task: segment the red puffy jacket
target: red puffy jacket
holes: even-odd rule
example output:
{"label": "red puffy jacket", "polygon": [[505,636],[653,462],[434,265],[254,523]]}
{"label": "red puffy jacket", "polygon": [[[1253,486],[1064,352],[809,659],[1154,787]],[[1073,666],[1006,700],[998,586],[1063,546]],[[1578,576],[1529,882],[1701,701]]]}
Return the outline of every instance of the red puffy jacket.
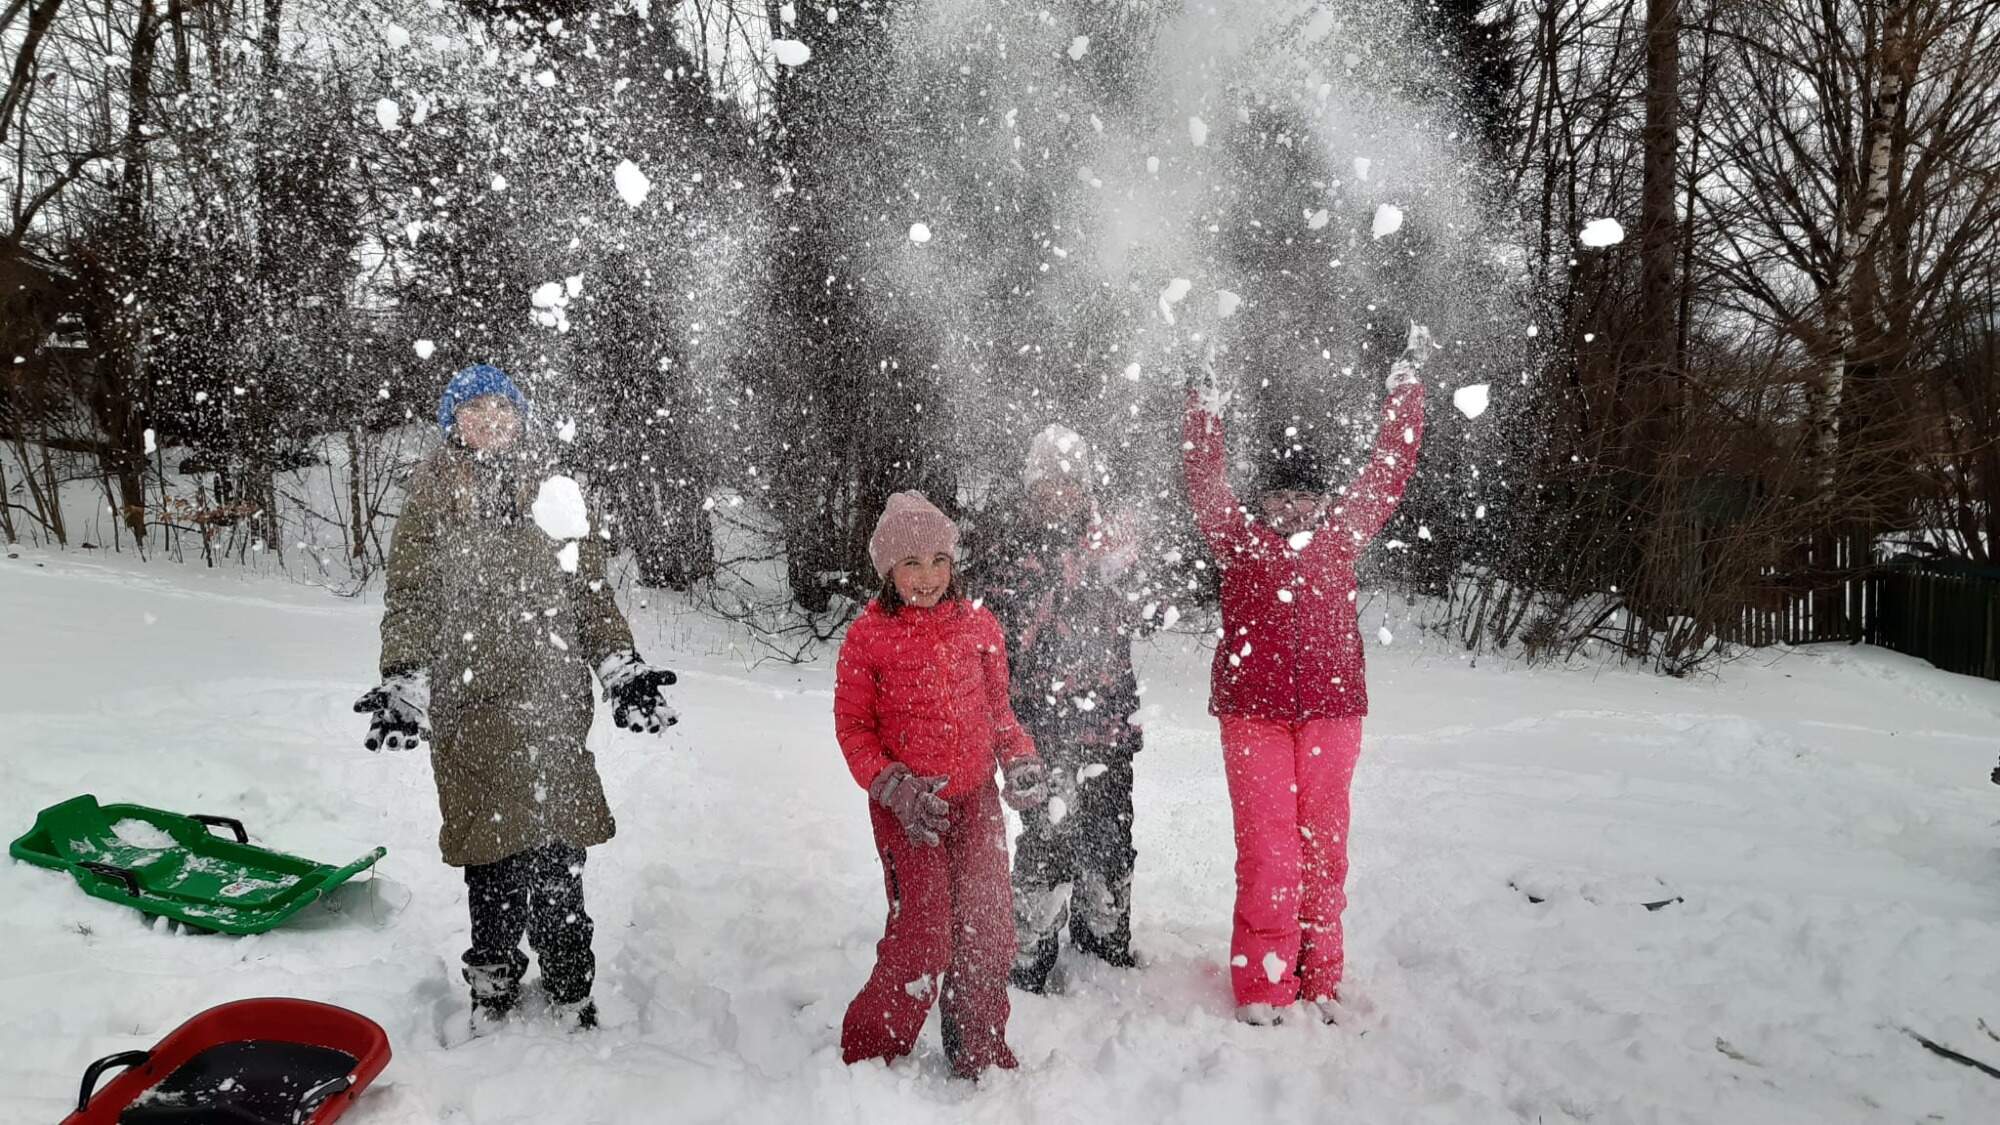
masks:
{"label": "red puffy jacket", "polygon": [[1363,473],[1336,501],[1317,531],[1284,538],[1243,509],[1226,481],[1224,432],[1220,418],[1204,407],[1198,393],[1190,392],[1184,423],[1184,466],[1190,499],[1199,526],[1221,569],[1222,632],[1211,676],[1211,713],[1295,722],[1368,713],[1363,650],[1357,622],[1355,562],[1362,548],[1381,530],[1395,510],[1416,463],[1423,430],[1423,387],[1409,383],[1387,397],[1373,453]]}
{"label": "red puffy jacket", "polygon": [[838,659],[834,709],[837,739],[855,780],[866,789],[889,762],[904,762],[915,774],[949,778],[942,795],[949,799],[969,794],[992,782],[996,766],[1035,756],[1034,744],[1011,710],[1005,640],[991,612],[955,598],[928,609],[907,605],[892,613],[873,601],[847,631]]}

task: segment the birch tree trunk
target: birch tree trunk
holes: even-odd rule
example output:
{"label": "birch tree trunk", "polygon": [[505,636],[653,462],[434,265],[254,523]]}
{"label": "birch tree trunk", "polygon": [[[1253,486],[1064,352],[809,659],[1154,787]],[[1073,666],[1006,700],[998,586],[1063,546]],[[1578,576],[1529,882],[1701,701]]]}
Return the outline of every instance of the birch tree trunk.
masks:
{"label": "birch tree trunk", "polygon": [[1912,0],[1892,0],[1884,15],[1879,44],[1868,70],[1875,89],[1865,130],[1867,158],[1862,167],[1862,203],[1840,240],[1835,281],[1827,300],[1828,333],[1832,352],[1820,383],[1808,392],[1818,502],[1829,506],[1835,497],[1841,443],[1839,422],[1849,360],[1856,348],[1855,286],[1862,266],[1873,247],[1874,238],[1888,212],[1895,123],[1904,94],[1905,57]]}

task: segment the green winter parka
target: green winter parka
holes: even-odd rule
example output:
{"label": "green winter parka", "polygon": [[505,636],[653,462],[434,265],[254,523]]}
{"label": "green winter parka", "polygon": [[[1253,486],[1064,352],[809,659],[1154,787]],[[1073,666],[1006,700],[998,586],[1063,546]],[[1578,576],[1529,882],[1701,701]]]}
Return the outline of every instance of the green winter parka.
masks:
{"label": "green winter parka", "polygon": [[615,826],[586,738],[595,713],[591,673],[608,656],[633,647],[632,636],[605,577],[605,543],[596,528],[576,541],[554,539],[537,524],[531,510],[546,474],[532,452],[487,461],[450,442],[415,468],[388,558],[380,667],[384,676],[421,669],[429,672],[433,770],[442,820],[439,843],[447,865],[484,865],[553,841],[586,848],[611,839]]}

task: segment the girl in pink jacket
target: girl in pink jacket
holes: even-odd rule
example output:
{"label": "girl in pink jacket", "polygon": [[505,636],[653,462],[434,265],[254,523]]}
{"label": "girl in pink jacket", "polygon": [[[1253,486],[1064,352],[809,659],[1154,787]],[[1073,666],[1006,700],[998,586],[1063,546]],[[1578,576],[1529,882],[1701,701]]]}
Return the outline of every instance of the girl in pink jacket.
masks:
{"label": "girl in pink jacket", "polygon": [[1368,700],[1356,603],[1355,561],[1393,513],[1415,466],[1423,429],[1423,388],[1416,375],[1431,345],[1428,330],[1413,325],[1404,355],[1392,365],[1376,444],[1365,470],[1343,493],[1332,492],[1315,456],[1300,443],[1278,451],[1264,467],[1254,511],[1243,507],[1226,481],[1221,404],[1211,368],[1189,394],[1184,423],[1184,469],[1192,508],[1221,571],[1222,632],[1212,670],[1210,711],[1219,717],[1238,853],[1231,975],[1239,1019],[1256,1024],[1280,1023],[1283,1009],[1305,998],[1331,1023],[1343,964],[1342,931],[1350,788]]}
{"label": "girl in pink jacket", "polygon": [[1017,1064],[1005,1041],[1008,975],[1015,952],[1007,838],[994,771],[1005,772],[1005,800],[1016,809],[1039,805],[1048,794],[1042,764],[1011,708],[1004,636],[993,614],[963,598],[954,571],[958,528],[918,492],[894,494],[868,545],[884,587],[846,634],[839,656],[834,708],[837,739],[856,782],[868,793],[872,828],[890,907],[873,974],[846,1011],[841,1040],[844,1062],[896,1058],[911,1051],[934,998],[942,997],[944,1045],[955,1073],[972,1079],[988,1067],[1012,1068]]}

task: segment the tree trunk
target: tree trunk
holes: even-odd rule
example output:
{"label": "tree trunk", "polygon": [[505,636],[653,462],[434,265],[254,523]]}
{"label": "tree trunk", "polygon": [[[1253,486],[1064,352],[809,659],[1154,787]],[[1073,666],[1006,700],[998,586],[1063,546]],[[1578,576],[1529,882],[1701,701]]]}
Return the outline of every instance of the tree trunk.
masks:
{"label": "tree trunk", "polygon": [[1868,69],[1875,89],[1864,135],[1868,140],[1866,164],[1860,168],[1862,205],[1851,219],[1841,215],[1837,220],[1849,224],[1841,239],[1835,283],[1827,299],[1828,336],[1833,350],[1820,382],[1808,389],[1817,503],[1829,510],[1836,497],[1840,449],[1840,418],[1848,373],[1858,336],[1855,320],[1856,281],[1888,209],[1894,123],[1904,94],[1904,71],[1911,0],[1893,0],[1885,13],[1879,45]]}

